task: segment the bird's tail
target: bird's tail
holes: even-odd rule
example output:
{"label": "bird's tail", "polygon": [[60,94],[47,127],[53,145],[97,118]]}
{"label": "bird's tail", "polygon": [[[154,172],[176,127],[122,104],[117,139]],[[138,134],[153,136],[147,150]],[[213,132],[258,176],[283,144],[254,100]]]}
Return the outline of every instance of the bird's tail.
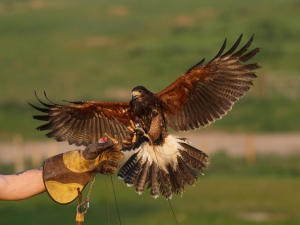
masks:
{"label": "bird's tail", "polygon": [[208,156],[200,150],[192,146],[183,138],[176,137],[172,135],[168,135],[162,144],[158,145],[152,145],[148,142],[144,142],[136,149],[134,153],[121,168],[118,173],[118,177],[125,180],[123,181],[129,186],[135,185],[135,191],[140,194],[146,189],[150,189],[150,194],[156,199],[160,194],[167,198],[172,198],[172,193],[179,194],[183,194],[185,185],[194,185],[194,183],[197,179],[197,170],[202,174],[202,169],[206,167]]}

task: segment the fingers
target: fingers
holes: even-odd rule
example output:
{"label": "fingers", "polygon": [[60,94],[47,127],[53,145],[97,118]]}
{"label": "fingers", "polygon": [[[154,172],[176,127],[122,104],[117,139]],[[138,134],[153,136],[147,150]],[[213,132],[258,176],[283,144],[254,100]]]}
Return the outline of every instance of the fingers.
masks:
{"label": "fingers", "polygon": [[113,146],[113,142],[109,140],[107,142],[97,143],[93,143],[88,145],[82,152],[82,156],[86,159],[90,160],[94,159],[101,153],[107,149]]}
{"label": "fingers", "polygon": [[116,170],[120,165],[120,163],[116,160],[112,159],[110,160],[106,160],[100,163],[98,167],[96,168],[96,172],[106,175],[110,174],[114,174],[116,171]]}
{"label": "fingers", "polygon": [[105,160],[116,160],[118,161],[123,160],[124,156],[124,154],[120,151],[104,151],[102,157],[105,158],[107,159]]}
{"label": "fingers", "polygon": [[118,162],[124,158],[124,154],[120,151],[116,151],[112,150],[110,151],[104,151],[101,155],[102,159],[104,159],[95,169],[96,172],[103,174],[113,174],[115,173],[117,168],[120,166],[120,162]]}

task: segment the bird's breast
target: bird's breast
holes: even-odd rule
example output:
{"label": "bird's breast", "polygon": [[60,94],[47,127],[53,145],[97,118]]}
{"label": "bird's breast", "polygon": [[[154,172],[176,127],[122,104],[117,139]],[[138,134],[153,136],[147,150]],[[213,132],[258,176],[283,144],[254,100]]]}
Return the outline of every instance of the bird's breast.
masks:
{"label": "bird's breast", "polygon": [[147,133],[149,131],[152,119],[154,117],[159,114],[161,114],[161,111],[159,103],[156,98],[145,98],[143,99],[135,99],[130,102],[131,109],[136,118],[134,123],[138,123]]}

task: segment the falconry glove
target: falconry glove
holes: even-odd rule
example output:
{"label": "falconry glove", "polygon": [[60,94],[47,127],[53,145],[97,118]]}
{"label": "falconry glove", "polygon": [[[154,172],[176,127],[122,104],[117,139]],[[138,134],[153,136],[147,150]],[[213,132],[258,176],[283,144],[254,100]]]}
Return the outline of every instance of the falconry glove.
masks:
{"label": "falconry glove", "polygon": [[55,202],[62,204],[66,204],[72,202],[78,195],[78,191],[82,191],[88,182],[93,178],[96,173],[107,174],[114,174],[120,165],[119,161],[123,159],[124,156],[120,149],[116,147],[112,141],[105,139],[105,141],[88,145],[83,151],[77,150],[66,152],[52,157],[45,160],[43,168],[43,177],[45,186],[48,193]]}

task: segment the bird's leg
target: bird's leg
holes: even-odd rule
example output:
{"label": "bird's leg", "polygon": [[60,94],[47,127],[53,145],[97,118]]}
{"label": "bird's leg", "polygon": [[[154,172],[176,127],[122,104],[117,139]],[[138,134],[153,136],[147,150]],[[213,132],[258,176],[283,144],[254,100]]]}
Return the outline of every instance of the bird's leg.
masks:
{"label": "bird's leg", "polygon": [[131,120],[130,119],[130,124],[127,128],[126,135],[126,139],[124,140],[122,140],[122,144],[127,147],[129,147],[133,145],[137,140],[140,137],[146,137],[152,144],[152,141],[149,135],[145,133],[144,129],[138,126],[140,125],[136,124],[133,124],[135,123]]}
{"label": "bird's leg", "polygon": [[131,119],[130,121],[130,125],[127,127],[126,136],[125,140],[122,140],[122,144],[126,146],[126,147],[130,147],[131,146],[137,141],[138,137],[142,137],[144,136],[148,138],[150,141],[149,137],[142,128],[137,125],[139,124],[135,124]]}
{"label": "bird's leg", "polygon": [[154,142],[159,139],[160,136],[162,132],[163,128],[163,122],[162,118],[160,114],[155,115],[157,116],[152,117],[151,122],[150,128],[147,135],[149,136],[147,138],[149,139],[150,143]]}
{"label": "bird's leg", "polygon": [[146,137],[149,141],[151,144],[152,146],[152,140],[149,134],[145,133],[144,129],[140,127],[136,126],[135,131],[136,135],[139,137]]}

